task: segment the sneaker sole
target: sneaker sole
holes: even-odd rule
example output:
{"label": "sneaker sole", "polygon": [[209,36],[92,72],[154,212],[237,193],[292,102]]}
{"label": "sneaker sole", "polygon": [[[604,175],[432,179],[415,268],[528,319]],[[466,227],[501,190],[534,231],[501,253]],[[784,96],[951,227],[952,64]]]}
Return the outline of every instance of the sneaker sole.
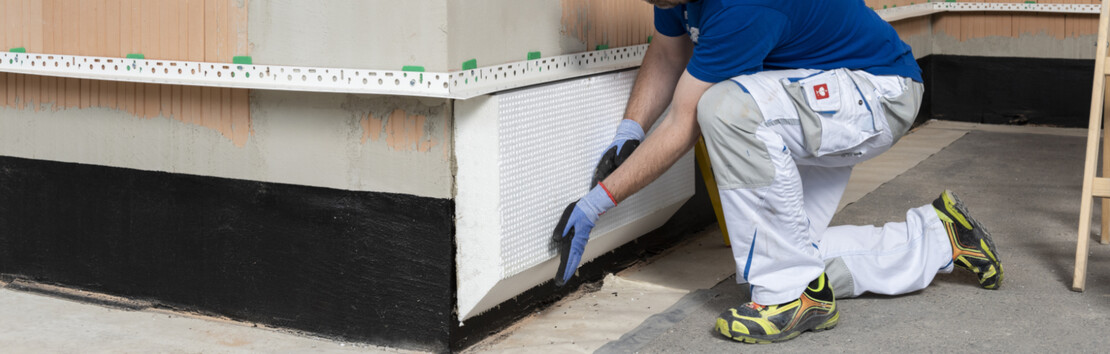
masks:
{"label": "sneaker sole", "polygon": [[[806,328],[771,336],[746,335],[742,334],[733,334],[730,328],[728,321],[722,318],[717,318],[716,330],[727,338],[745,343],[756,344],[767,344],[781,342],[793,339],[802,333],[808,331],[819,332],[835,328],[839,321],[839,313],[838,308],[834,313],[820,324],[812,328]],[[820,321],[823,317],[815,317],[808,322]]]}
{"label": "sneaker sole", "polygon": [[[978,237],[980,247],[998,274],[997,279],[992,285],[983,285],[980,279],[980,285],[987,289],[998,289],[999,286],[1003,279],[1003,269],[994,252],[995,246],[989,231],[973,218],[968,217],[969,213],[965,206],[953,192],[946,190],[942,197],[946,208],[945,212],[956,219],[955,222],[961,223],[973,229],[978,229],[982,231],[982,237]],[[955,215],[950,215],[953,214],[951,209],[955,209]]]}

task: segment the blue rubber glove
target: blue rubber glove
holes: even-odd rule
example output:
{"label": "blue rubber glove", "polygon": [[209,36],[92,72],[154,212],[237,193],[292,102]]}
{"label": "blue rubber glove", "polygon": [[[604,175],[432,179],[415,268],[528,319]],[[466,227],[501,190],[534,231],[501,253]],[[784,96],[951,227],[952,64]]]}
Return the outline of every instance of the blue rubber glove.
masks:
{"label": "blue rubber glove", "polygon": [[613,141],[608,148],[599,161],[592,180],[591,187],[596,187],[597,184],[602,181],[626,160],[640,144],[644,137],[644,131],[638,123],[632,120],[625,119],[621,121]]}
{"label": "blue rubber glove", "polygon": [[555,284],[560,287],[567,283],[577,270],[592,229],[600,215],[616,205],[602,183],[593,188],[581,199],[568,205],[561,217],[553,233],[553,239],[557,245],[560,256],[560,262],[555,279]]}

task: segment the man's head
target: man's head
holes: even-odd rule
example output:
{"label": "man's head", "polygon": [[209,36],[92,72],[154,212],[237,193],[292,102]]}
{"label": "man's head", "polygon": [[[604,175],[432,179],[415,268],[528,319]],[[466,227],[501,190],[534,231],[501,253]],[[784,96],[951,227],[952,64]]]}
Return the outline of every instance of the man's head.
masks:
{"label": "man's head", "polygon": [[692,0],[644,0],[647,2],[659,8],[664,9],[675,7],[675,6],[684,4],[694,1]]}

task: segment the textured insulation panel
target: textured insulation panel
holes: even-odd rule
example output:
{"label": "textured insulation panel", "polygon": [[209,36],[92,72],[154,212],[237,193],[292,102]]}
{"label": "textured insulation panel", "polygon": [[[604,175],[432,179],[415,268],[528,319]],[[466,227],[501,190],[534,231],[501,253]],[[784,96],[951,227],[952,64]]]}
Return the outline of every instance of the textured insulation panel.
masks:
{"label": "textured insulation panel", "polygon": [[[623,114],[637,70],[630,70],[542,85],[455,102],[456,124],[457,193],[456,197],[457,301],[460,320],[466,320],[531,288],[553,279],[558,258],[551,234],[564,207],[587,193],[594,168],[601,154],[610,143]],[[694,161],[692,153],[688,153],[660,178],[601,217],[583,256],[584,263],[640,236],[664,223],[694,192]]]}
{"label": "textured insulation panel", "polygon": [[[612,140],[623,114],[636,72],[622,72],[516,91],[500,96],[499,117],[500,224],[502,242],[503,276],[511,276],[558,255],[554,245],[550,240],[551,232],[566,205],[578,199],[588,191],[596,162]],[[608,231],[633,222],[661,206],[686,200],[693,192],[693,158],[682,159],[650,187],[636,194],[602,216],[593,232],[594,238],[603,237]]]}

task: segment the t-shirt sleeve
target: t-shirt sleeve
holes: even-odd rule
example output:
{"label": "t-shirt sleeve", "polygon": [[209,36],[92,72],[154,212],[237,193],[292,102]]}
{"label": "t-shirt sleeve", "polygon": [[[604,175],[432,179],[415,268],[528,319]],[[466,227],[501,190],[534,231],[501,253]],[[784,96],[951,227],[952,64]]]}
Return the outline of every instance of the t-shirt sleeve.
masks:
{"label": "t-shirt sleeve", "polygon": [[670,37],[676,37],[687,33],[682,20],[682,13],[679,6],[668,9],[661,9],[657,7],[654,7],[654,25],[658,33]]}
{"label": "t-shirt sleeve", "polygon": [[780,12],[763,7],[751,6],[738,6],[727,8],[705,19],[702,23],[693,55],[687,67],[687,71],[696,78],[706,82],[717,83],[739,75],[762,71],[764,61],[782,37],[787,27],[786,16]]}

